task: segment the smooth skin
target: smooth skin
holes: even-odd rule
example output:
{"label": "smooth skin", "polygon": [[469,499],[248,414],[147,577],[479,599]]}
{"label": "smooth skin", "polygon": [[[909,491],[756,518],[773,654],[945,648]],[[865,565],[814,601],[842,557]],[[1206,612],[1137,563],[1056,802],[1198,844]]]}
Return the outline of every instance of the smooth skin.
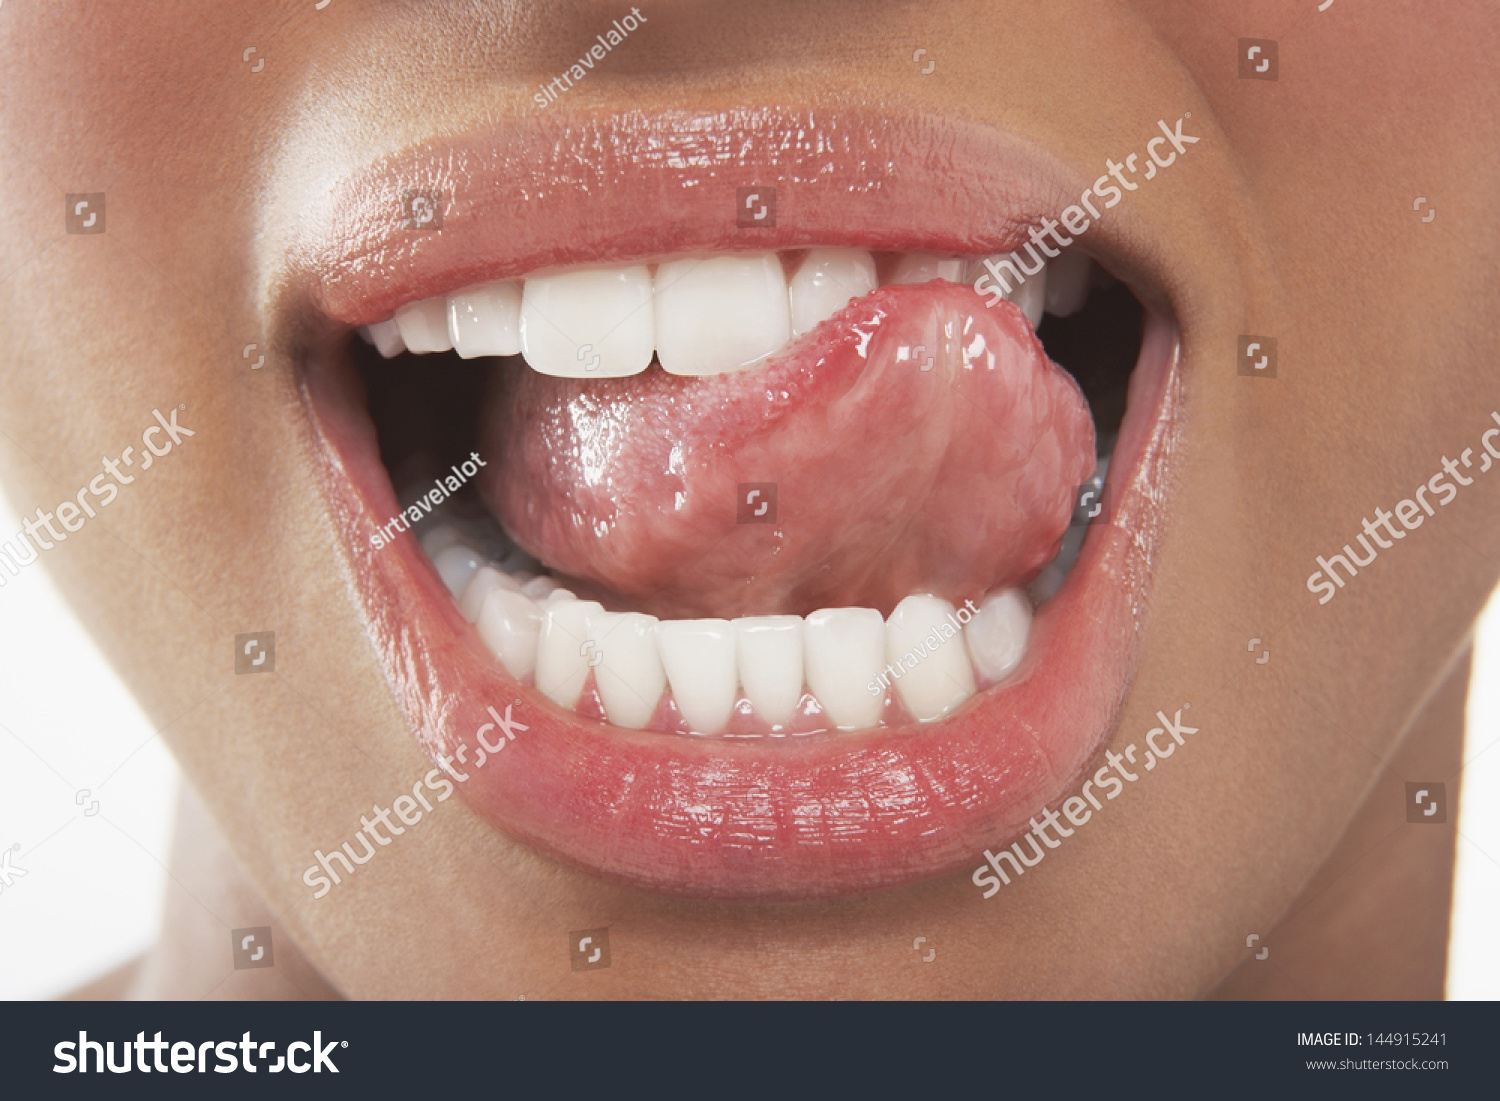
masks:
{"label": "smooth skin", "polygon": [[[963,871],[919,886],[840,902],[760,908],[663,900],[558,865],[501,836],[456,800],[320,901],[299,880],[310,855],[426,769],[363,634],[333,542],[292,361],[275,352],[253,373],[240,351],[250,341],[274,348],[289,325],[265,290],[288,207],[316,186],[423,138],[537,110],[530,96],[619,12],[584,3],[335,3],[318,12],[310,2],[231,6],[50,3],[0,9],[0,175],[0,476],[19,513],[69,497],[150,423],[152,408],[172,409],[198,434],[44,562],[176,754],[188,779],[163,940],[148,960],[91,993],[145,997],[960,997],[1439,996],[1454,834],[1405,824],[1403,779],[1446,779],[1455,818],[1468,634],[1500,564],[1500,474],[1480,478],[1322,607],[1303,586],[1314,565],[1479,438],[1500,398],[1494,195],[1500,34],[1484,5],[1161,3],[662,3],[642,10],[650,21],[553,110],[849,103],[970,118],[1029,136],[1090,177],[1187,111],[1204,138],[1188,158],[1127,198],[1184,334],[1185,395],[1170,513],[1140,667],[1112,743],[1118,750],[1188,701],[1199,740],[1024,878],[986,902]],[[224,929],[276,923],[277,968],[224,974]],[[227,660],[235,633],[276,629],[276,675],[235,678]],[[609,926],[612,967],[573,974],[564,948],[569,930]],[[63,235],[64,192],[107,192],[107,233]],[[1233,369],[1238,335],[1277,336],[1278,378],[1248,379]],[[1279,40],[1279,80],[1240,80],[1235,57],[1239,37]],[[930,966],[911,947],[918,935],[939,950]],[[1265,962],[1244,947],[1251,933],[1273,948]],[[1264,665],[1246,650],[1252,636],[1272,650]],[[1438,212],[1429,223],[1411,208],[1420,195]]]}

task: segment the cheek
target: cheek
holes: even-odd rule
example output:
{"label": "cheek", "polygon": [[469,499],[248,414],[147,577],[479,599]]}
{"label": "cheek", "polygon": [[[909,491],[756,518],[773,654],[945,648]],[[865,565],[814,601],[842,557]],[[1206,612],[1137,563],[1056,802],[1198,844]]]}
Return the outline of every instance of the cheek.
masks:
{"label": "cheek", "polygon": [[[247,100],[254,94],[243,82],[235,43],[254,44],[257,24],[247,13],[212,12],[200,5],[169,1],[101,16],[87,5],[68,3],[29,6],[16,11],[11,35],[29,43],[25,51],[9,51],[5,127],[11,135],[28,138],[30,155],[63,170],[59,184],[79,169],[109,169],[101,185],[129,175],[167,148],[181,150],[229,128],[235,117],[225,109],[238,97],[241,109],[254,108]],[[156,163],[158,173],[171,163]]]}
{"label": "cheek", "polygon": [[[1427,163],[1435,152],[1455,143],[1473,106],[1475,90],[1492,84],[1494,65],[1486,53],[1491,17],[1478,8],[1392,4],[1373,7],[1337,0],[1321,13],[1314,2],[1293,12],[1280,3],[1217,0],[1198,6],[1206,19],[1184,20],[1176,6],[1154,3],[1139,5],[1210,98],[1218,118],[1239,150],[1261,165],[1275,165],[1277,174],[1318,175],[1341,204],[1361,202],[1355,171],[1388,177],[1402,166]],[[1274,61],[1274,79],[1250,79],[1240,59],[1241,39],[1265,43],[1256,62]]]}

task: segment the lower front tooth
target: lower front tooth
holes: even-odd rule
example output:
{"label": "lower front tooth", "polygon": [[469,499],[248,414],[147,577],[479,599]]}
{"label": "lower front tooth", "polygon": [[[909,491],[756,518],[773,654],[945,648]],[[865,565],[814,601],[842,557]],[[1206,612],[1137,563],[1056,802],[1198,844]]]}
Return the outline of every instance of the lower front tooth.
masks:
{"label": "lower front tooth", "polygon": [[953,617],[954,606],[947,601],[930,595],[912,595],[900,601],[886,624],[886,645],[887,673],[893,677],[900,672],[893,686],[902,704],[919,722],[930,722],[942,717],[963,704],[975,694],[976,687],[965,643]]}
{"label": "lower front tooth", "polygon": [[865,608],[834,608],[819,610],[807,616],[804,628],[804,655],[807,685],[833,723],[841,729],[858,729],[877,725],[882,715],[885,693],[873,678],[885,665],[885,632],[883,619],[877,610]]}
{"label": "lower front tooth", "polygon": [[406,348],[413,353],[420,354],[450,351],[453,347],[448,333],[447,311],[445,300],[441,298],[433,298],[407,305],[396,311],[394,319]]}
{"label": "lower front tooth", "polygon": [[463,544],[453,544],[438,552],[432,559],[433,565],[446,586],[455,599],[463,592],[470,579],[483,563],[483,558],[478,552]]}
{"label": "lower front tooth", "polygon": [[792,719],[801,700],[804,682],[803,623],[799,616],[779,615],[735,619],[739,680],[758,717],[771,726],[785,725]]}
{"label": "lower front tooth", "polygon": [[648,267],[638,265],[626,268],[585,270],[526,279],[523,290],[520,320],[521,351],[530,367],[540,373],[561,378],[604,378],[630,376],[644,371],[651,363],[655,339],[652,297],[652,280]]}
{"label": "lower front tooth", "polygon": [[[424,532],[419,537],[419,543],[424,553],[431,559],[444,550],[464,542],[464,534],[451,524],[443,523]],[[411,505],[414,500],[418,499],[421,495],[409,490],[404,492],[400,500],[403,510]]]}
{"label": "lower front tooth", "polygon": [[729,721],[736,701],[736,647],[734,626],[728,621],[720,619],[662,621],[656,628],[661,660],[679,712],[692,731],[703,734],[718,734]]}
{"label": "lower front tooth", "polygon": [[993,682],[1001,680],[1016,668],[1024,656],[1032,615],[1030,602],[1020,589],[1011,588],[988,594],[981,603],[978,611],[964,628],[965,640],[975,667],[983,679]]}
{"label": "lower front tooth", "polygon": [[562,586],[552,577],[544,575],[529,579],[519,587],[524,594],[536,600],[544,600],[554,592],[561,590]]}
{"label": "lower front tooth", "polygon": [[541,628],[536,657],[536,688],[559,705],[572,709],[577,706],[590,669],[589,617],[602,612],[602,606],[596,602],[571,599],[550,599],[543,608]]}
{"label": "lower front tooth", "polygon": [[542,612],[533,601],[507,588],[498,587],[491,590],[485,598],[475,622],[476,631],[489,652],[500,661],[512,677],[519,681],[536,671],[540,632],[542,624]]}
{"label": "lower front tooth", "polygon": [[664,370],[673,375],[706,376],[733,371],[749,366],[786,345],[791,337],[788,289],[780,259],[774,253],[761,255],[732,255],[661,263],[655,279],[655,336],[657,357]]}
{"label": "lower front tooth", "polygon": [[598,691],[607,718],[612,724],[631,729],[642,729],[654,715],[666,684],[666,679],[656,637],[657,617],[638,613],[617,613],[601,612],[589,619],[589,642],[593,644],[588,660],[593,667]]}
{"label": "lower front tooth", "polygon": [[468,622],[475,623],[490,592],[498,588],[520,591],[520,587],[507,574],[490,566],[483,566],[476,571],[465,586],[459,601],[460,611]]}

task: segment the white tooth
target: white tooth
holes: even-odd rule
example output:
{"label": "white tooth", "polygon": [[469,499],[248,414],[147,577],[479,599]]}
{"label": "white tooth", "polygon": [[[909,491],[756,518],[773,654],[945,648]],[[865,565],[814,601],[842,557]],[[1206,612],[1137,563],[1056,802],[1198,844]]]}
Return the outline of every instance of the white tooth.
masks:
{"label": "white tooth", "polygon": [[484,563],[484,558],[480,553],[461,543],[456,543],[438,552],[432,559],[433,565],[446,586],[456,599],[462,592],[473,575]]}
{"label": "white tooth", "polygon": [[406,350],[398,327],[394,319],[391,319],[368,326],[368,337],[384,358],[391,358]]}
{"label": "white tooth", "polygon": [[1041,324],[1041,315],[1047,303],[1047,270],[1050,264],[1044,264],[1043,269],[1034,276],[1029,276],[1025,283],[1016,288],[1016,293],[1011,298],[1026,316],[1026,320],[1031,321],[1033,329]]}
{"label": "white tooth", "polygon": [[799,616],[781,615],[734,619],[738,655],[739,680],[757,715],[772,726],[787,724],[794,715],[803,693],[804,672],[802,632],[804,624]]}
{"label": "white tooth", "polygon": [[1074,249],[1065,249],[1060,256],[1049,262],[1046,274],[1045,312],[1065,318],[1081,309],[1087,299],[1090,287],[1092,262],[1086,255]]}
{"label": "white tooth", "polygon": [[516,680],[520,680],[536,672],[543,613],[533,601],[507,588],[498,586],[490,590],[484,600],[475,623],[476,630],[486,647]]}
{"label": "white tooth", "polygon": [[549,576],[544,575],[528,579],[520,586],[520,590],[532,599],[543,600],[552,593],[563,588],[555,579]]}
{"label": "white tooth", "polygon": [[470,288],[449,296],[446,301],[448,331],[451,344],[461,358],[472,358],[486,356],[511,356],[521,353],[520,318],[522,289],[520,283],[509,281]]}
{"label": "white tooth", "polygon": [[448,334],[446,302],[441,298],[433,298],[407,305],[396,312],[394,319],[406,348],[413,353],[420,354],[450,351],[453,347]]}
{"label": "white tooth", "polygon": [[[865,608],[834,608],[819,610],[807,616],[804,629],[804,656],[807,685],[833,723],[841,729],[857,729],[876,725],[882,716],[885,692],[873,678],[885,665],[884,623],[878,610]],[[870,687],[873,683],[879,690],[872,694]]]}
{"label": "white tooth", "polygon": [[576,599],[575,594],[571,591],[564,588],[555,588],[544,598],[544,602],[549,604],[562,601],[571,601]]}
{"label": "white tooth", "polygon": [[1037,274],[1027,277],[1025,282],[1015,289],[1013,294],[1009,295],[1009,299],[1019,307],[1034,329],[1040,323],[1044,309],[1049,265],[1044,265]]}
{"label": "white tooth", "polygon": [[651,362],[654,344],[652,281],[648,267],[640,266],[579,271],[527,278],[523,288],[520,318],[521,351],[530,367],[542,374],[565,378],[601,378],[630,376],[644,371]]}
{"label": "white tooth", "polygon": [[964,263],[962,259],[945,257],[935,253],[906,253],[899,261],[890,282],[894,284],[909,284],[924,283],[936,279],[958,282],[962,281]]}
{"label": "white tooth", "polygon": [[[437,554],[450,547],[464,542],[464,536],[454,525],[443,523],[426,531],[419,536],[419,543],[429,560],[435,559]],[[410,507],[410,503],[403,499],[402,504],[403,509]],[[415,494],[419,497],[424,494]]]}
{"label": "white tooth", "polygon": [[779,258],[774,254],[732,255],[669,262],[659,265],[655,281],[655,335],[657,356],[663,368],[670,374],[699,376],[714,375],[746,368],[786,345],[790,339],[790,313],[787,284]]}
{"label": "white tooth", "polygon": [[898,604],[886,624],[886,661],[902,674],[894,680],[894,688],[902,704],[920,722],[930,722],[951,712],[974,695],[976,687],[964,641],[952,617],[954,606],[946,600],[930,595],[910,595]]}
{"label": "white tooth", "polygon": [[514,592],[521,591],[520,586],[505,573],[491,566],[486,565],[478,569],[470,578],[463,590],[459,602],[460,611],[468,622],[475,623],[490,592],[498,588],[502,588]]}
{"label": "white tooth", "polygon": [[873,258],[868,251],[847,249],[812,249],[807,254],[789,286],[791,329],[793,335],[798,336],[811,330],[846,306],[849,301],[873,291],[878,286]]}
{"label": "white tooth", "polygon": [[965,638],[971,658],[981,678],[988,681],[998,681],[1014,670],[1024,656],[1032,615],[1031,605],[1024,592],[1015,587],[988,594],[980,604],[979,611],[965,627]]}
{"label": "white tooth", "polygon": [[595,645],[590,656],[601,701],[608,719],[613,724],[631,729],[642,729],[654,715],[667,681],[659,653],[656,633],[657,617],[638,613],[618,613],[600,612],[589,619],[589,639]]}
{"label": "white tooth", "polygon": [[602,611],[601,605],[591,601],[550,599],[542,608],[542,623],[536,659],[536,687],[556,703],[569,708],[576,707],[589,672],[589,618]]}
{"label": "white tooth", "polygon": [[729,621],[720,619],[662,621],[656,626],[660,655],[678,710],[691,729],[700,734],[718,734],[729,720],[736,702],[736,649],[734,627]]}
{"label": "white tooth", "polygon": [[[1014,255],[1006,253],[972,260],[966,265],[965,280],[972,286],[982,277],[987,277],[983,293],[988,297],[992,292],[989,288],[1001,291],[1003,298],[1016,304],[1035,328],[1040,321],[1044,309],[1047,292],[1048,266],[1045,261],[1036,274],[1028,276],[1022,271]],[[987,260],[992,262],[1000,273],[999,279],[985,266]]]}

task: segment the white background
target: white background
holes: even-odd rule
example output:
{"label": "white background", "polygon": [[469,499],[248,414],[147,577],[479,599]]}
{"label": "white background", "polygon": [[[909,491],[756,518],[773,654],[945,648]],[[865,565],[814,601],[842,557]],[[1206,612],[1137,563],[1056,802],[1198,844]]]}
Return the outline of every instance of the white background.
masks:
{"label": "white background", "polygon": [[[0,892],[1,999],[44,998],[68,991],[138,954],[152,942],[160,919],[177,774],[173,758],[57,593],[39,562],[0,588],[0,850],[16,844],[11,863],[27,873]],[[1450,998],[1500,999],[1500,809],[1500,653],[1500,598],[1493,598],[1478,627],[1469,720],[1449,975]],[[8,538],[20,524],[0,497],[0,538]]]}

